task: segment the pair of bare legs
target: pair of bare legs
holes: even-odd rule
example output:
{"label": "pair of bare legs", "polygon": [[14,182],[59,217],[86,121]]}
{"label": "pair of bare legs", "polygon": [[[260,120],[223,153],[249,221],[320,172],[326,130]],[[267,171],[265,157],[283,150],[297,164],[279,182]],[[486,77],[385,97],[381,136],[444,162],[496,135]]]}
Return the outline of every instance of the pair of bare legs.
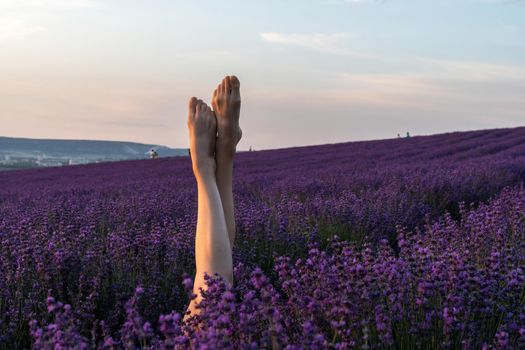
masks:
{"label": "pair of bare legs", "polygon": [[190,302],[185,318],[198,313],[197,304],[202,300],[200,289],[207,290],[204,278],[205,273],[209,275],[220,274],[228,283],[233,283],[232,249],[235,236],[234,206],[232,189],[233,167],[233,161],[237,145],[242,135],[239,123],[241,101],[239,80],[234,76],[226,76],[214,91],[211,102],[213,110],[204,102],[194,97],[190,98],[188,121],[191,154],[193,171],[197,182],[198,198],[198,207],[195,246],[196,272],[194,283],[193,292],[197,297]]}

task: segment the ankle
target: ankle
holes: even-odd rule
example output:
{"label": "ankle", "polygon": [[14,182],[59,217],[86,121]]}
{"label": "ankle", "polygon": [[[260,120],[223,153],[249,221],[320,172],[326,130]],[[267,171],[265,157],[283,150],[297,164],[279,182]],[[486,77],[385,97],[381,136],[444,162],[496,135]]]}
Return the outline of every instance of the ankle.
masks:
{"label": "ankle", "polygon": [[239,141],[236,137],[222,135],[218,135],[216,139],[216,147],[222,148],[235,149]]}
{"label": "ankle", "polygon": [[227,149],[217,150],[216,153],[217,167],[217,171],[221,171],[221,169],[232,168],[233,168],[233,164],[235,156],[236,151],[235,148],[231,149],[232,148],[225,148]]}
{"label": "ankle", "polygon": [[217,159],[223,161],[228,159],[232,161],[236,152],[236,148],[238,141],[235,140],[230,138],[221,137],[217,137],[216,144],[216,153]]}

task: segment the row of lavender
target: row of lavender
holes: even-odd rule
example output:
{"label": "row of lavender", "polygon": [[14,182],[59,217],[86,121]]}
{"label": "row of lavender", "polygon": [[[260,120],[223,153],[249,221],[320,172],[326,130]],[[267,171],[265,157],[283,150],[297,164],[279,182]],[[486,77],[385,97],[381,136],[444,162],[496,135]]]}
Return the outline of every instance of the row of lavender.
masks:
{"label": "row of lavender", "polygon": [[[141,298],[143,320],[149,320],[153,331],[159,329],[159,315],[183,310],[189,299],[182,286],[184,272],[192,274],[196,197],[188,159],[174,159],[87,166],[0,174],[0,242],[0,342],[7,348],[23,348],[31,345],[29,320],[33,319],[43,324],[51,320],[47,314],[46,298],[50,296],[72,306],[68,313],[80,322],[73,328],[86,339],[102,340],[105,333],[124,342],[124,337],[120,332],[127,319],[126,307],[137,285],[144,289]],[[257,266],[262,267],[284,300],[290,303],[297,297],[288,296],[280,283],[274,257],[282,254],[292,259],[306,257],[309,243],[318,242],[324,250],[327,239],[336,235],[359,243],[370,242],[374,248],[385,238],[398,254],[396,225],[413,229],[440,217],[448,210],[454,219],[460,218],[460,202],[475,203],[485,201],[506,186],[518,184],[525,179],[525,128],[442,135],[430,137],[322,146],[277,151],[240,154],[236,166],[236,199],[239,233],[233,260],[240,265],[237,270],[238,288],[249,283],[251,271]],[[302,325],[299,318],[286,327],[292,339]],[[321,326],[334,342],[347,341]],[[340,250],[325,258],[346,260]],[[377,255],[378,263],[389,259],[389,255]],[[367,320],[358,313],[355,317],[356,324]],[[322,314],[317,321],[331,323]],[[509,328],[515,342],[517,330]],[[391,338],[398,344],[398,331]],[[245,335],[249,339],[254,336],[247,329]],[[434,344],[440,344],[439,331]],[[342,293],[339,297],[352,302]],[[143,342],[152,343],[152,336]],[[51,309],[64,310],[50,305]]]}

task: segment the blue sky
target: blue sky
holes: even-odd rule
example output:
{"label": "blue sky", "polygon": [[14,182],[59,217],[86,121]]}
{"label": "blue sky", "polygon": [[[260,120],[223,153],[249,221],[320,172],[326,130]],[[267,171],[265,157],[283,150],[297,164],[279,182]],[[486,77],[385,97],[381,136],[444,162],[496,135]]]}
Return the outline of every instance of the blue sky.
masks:
{"label": "blue sky", "polygon": [[257,149],[369,139],[395,137],[398,133],[427,134],[459,130],[517,126],[525,124],[525,1],[515,0],[360,0],[215,1],[55,0],[0,0],[0,119],[2,136],[127,140],[187,147],[186,102],[193,94],[208,101],[212,91],[224,74],[237,74],[241,80],[243,103],[241,120],[244,132],[241,150],[252,146]]}

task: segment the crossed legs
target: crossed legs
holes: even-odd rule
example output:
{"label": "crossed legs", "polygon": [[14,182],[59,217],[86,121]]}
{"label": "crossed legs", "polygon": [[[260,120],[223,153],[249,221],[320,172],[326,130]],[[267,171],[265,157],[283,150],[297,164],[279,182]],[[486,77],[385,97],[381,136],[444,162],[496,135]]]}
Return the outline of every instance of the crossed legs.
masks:
{"label": "crossed legs", "polygon": [[198,297],[190,302],[185,318],[198,312],[197,305],[202,299],[200,289],[206,290],[204,274],[213,275],[217,273],[230,283],[233,283],[232,249],[235,236],[234,206],[232,189],[233,161],[237,145],[242,135],[239,125],[240,103],[239,81],[235,76],[224,78],[222,82],[213,93],[212,104],[214,111],[204,102],[193,97],[189,102],[188,129],[189,127],[190,145],[193,171],[197,182],[198,202],[197,225],[195,243],[196,275],[194,282],[193,292]]}

